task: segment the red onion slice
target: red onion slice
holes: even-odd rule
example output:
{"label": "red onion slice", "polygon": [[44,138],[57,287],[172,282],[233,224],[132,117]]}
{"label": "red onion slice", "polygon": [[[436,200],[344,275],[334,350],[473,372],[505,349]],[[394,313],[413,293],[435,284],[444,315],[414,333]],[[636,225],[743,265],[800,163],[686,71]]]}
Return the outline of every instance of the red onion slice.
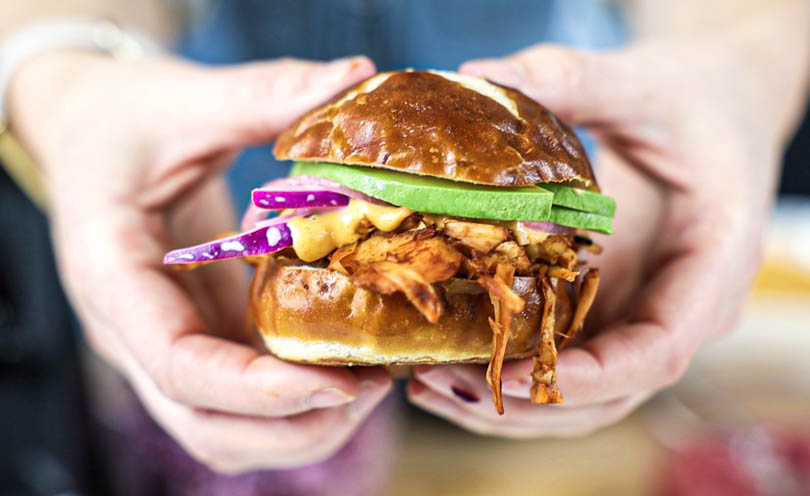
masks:
{"label": "red onion slice", "polygon": [[267,254],[292,246],[292,239],[290,231],[285,222],[278,222],[273,225],[264,225],[243,233],[194,246],[170,251],[164,257],[163,264],[181,264],[204,263],[234,258]]}
{"label": "red onion slice", "polygon": [[[269,182],[254,191],[307,191],[311,192],[315,190],[322,191],[329,191],[378,205],[389,206],[390,204],[373,198],[346,187],[341,184],[331,180],[313,176],[295,176],[279,179]],[[241,223],[242,230],[246,231],[252,228],[268,216],[269,210],[251,203],[248,207],[243,216]]]}
{"label": "red onion slice", "polygon": [[343,194],[331,191],[310,189],[312,190],[290,191],[262,188],[252,190],[252,204],[260,208],[274,210],[294,208],[324,207],[328,208],[348,205],[350,198]]}
{"label": "red onion slice", "polygon": [[566,235],[574,235],[578,232],[576,228],[564,226],[551,222],[545,221],[541,222],[533,221],[523,221],[522,223],[526,228],[551,234]]}
{"label": "red onion slice", "polygon": [[385,206],[390,206],[390,204],[359,192],[347,187],[342,184],[332,180],[315,176],[301,175],[278,179],[270,182],[258,189],[262,190],[271,189],[290,191],[318,190],[335,192],[343,195],[370,203]]}
{"label": "red onion slice", "polygon": [[256,227],[271,225],[283,222],[291,218],[296,217],[309,215],[319,209],[295,209],[286,215],[279,215],[269,218],[265,218],[270,212],[251,205],[243,217],[241,225],[242,231],[246,232]]}

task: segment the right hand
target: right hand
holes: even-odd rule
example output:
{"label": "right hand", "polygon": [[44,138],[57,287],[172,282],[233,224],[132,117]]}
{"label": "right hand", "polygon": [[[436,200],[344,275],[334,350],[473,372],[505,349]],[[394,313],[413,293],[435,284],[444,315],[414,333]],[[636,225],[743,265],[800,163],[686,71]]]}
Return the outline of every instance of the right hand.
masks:
{"label": "right hand", "polygon": [[780,149],[780,117],[790,100],[770,91],[772,82],[750,58],[754,50],[741,50],[737,32],[729,30],[703,38],[658,40],[633,45],[612,53],[591,53],[542,44],[501,59],[478,60],[465,64],[459,71],[517,88],[545,105],[567,122],[588,128],[601,145],[595,158],[600,185],[618,201],[614,236],[596,238],[606,250],[592,261],[600,268],[601,287],[588,321],[591,337],[561,352],[557,366],[558,384],[566,399],[563,405],[535,405],[530,402],[532,360],[515,360],[504,364],[502,376],[506,414],[500,417],[487,402],[463,399],[453,390],[464,389],[473,397],[487,398],[488,389],[483,368],[467,365],[417,367],[409,391],[412,402],[475,432],[516,438],[583,435],[624,418],[650,396],[680,380],[700,347],[731,329],[741,313],[749,287],[760,263],[763,234],[778,177]]}
{"label": "right hand", "polygon": [[380,368],[322,368],[284,362],[262,351],[245,322],[247,295],[246,274],[242,265],[224,262],[183,274],[162,266],[162,254],[171,248],[202,242],[237,225],[222,173],[243,146],[271,141],[299,115],[348,86],[374,74],[373,64],[364,57],[325,63],[282,60],[225,68],[207,68],[168,58],[122,61],[89,53],[52,51],[28,62],[13,79],[9,101],[13,129],[42,169],[49,189],[54,245],[61,277],[83,327],[88,343],[127,378],[152,416],[195,457],[217,471],[228,472],[299,466],[326,458],[342,446],[392,386],[390,376]]}

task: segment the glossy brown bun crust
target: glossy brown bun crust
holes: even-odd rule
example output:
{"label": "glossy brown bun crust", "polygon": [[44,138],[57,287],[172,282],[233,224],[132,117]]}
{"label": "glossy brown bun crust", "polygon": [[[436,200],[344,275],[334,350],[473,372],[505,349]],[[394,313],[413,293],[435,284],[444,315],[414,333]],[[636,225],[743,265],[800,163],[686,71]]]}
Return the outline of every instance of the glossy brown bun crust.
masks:
{"label": "glossy brown bun crust", "polygon": [[348,90],[326,105],[313,110],[301,118],[278,138],[274,151],[275,158],[282,160],[314,161],[382,167],[466,182],[505,186],[517,186],[545,182],[575,181],[588,188],[598,190],[591,165],[576,134],[545,107],[518,91],[479,79],[446,72],[406,71],[379,74]]}
{"label": "glossy brown bun crust", "polygon": [[[492,331],[486,319],[493,314],[489,296],[476,283],[456,278],[435,286],[445,300],[445,312],[437,324],[432,324],[400,293],[383,295],[357,287],[341,274],[325,269],[303,266],[288,266],[277,263],[274,259],[267,259],[259,264],[251,285],[251,315],[268,349],[278,357],[291,361],[324,365],[366,365],[469,362],[488,363],[492,349]],[[525,311],[513,317],[511,337],[506,354],[507,359],[528,357],[536,353],[539,342],[539,329],[542,310],[542,298],[534,278],[516,277],[512,289],[526,301]],[[560,286],[557,305],[557,330],[563,332],[570,321],[570,301],[566,287]]]}

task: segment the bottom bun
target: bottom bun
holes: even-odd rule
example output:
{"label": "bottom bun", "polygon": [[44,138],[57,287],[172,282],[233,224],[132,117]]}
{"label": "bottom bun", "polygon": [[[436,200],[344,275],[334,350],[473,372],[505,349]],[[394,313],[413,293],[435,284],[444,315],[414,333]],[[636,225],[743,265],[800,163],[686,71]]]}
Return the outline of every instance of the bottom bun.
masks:
{"label": "bottom bun", "polygon": [[[494,311],[488,295],[476,282],[456,278],[434,285],[446,304],[444,314],[436,324],[432,324],[400,293],[385,295],[357,287],[345,275],[322,268],[283,265],[272,259],[267,259],[258,266],[251,285],[251,315],[268,349],[279,358],[291,361],[324,365],[377,365],[455,363],[461,362],[488,363],[492,350],[492,331],[487,321]],[[514,315],[506,359],[524,358],[535,354],[538,348],[543,299],[534,277],[515,277],[512,289],[526,301],[524,312]],[[556,330],[564,330],[570,315],[570,300],[566,284],[558,290]]]}

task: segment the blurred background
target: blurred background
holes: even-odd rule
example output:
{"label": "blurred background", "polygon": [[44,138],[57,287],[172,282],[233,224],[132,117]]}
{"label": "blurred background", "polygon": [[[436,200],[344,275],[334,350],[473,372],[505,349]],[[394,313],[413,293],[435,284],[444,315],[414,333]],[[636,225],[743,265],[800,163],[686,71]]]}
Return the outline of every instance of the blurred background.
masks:
{"label": "blurred background", "polygon": [[[386,494],[490,495],[495,494],[650,494],[691,495],[800,494],[796,489],[810,486],[810,254],[810,122],[807,115],[785,154],[780,193],[768,234],[765,261],[736,332],[704,349],[683,381],[615,426],[578,440],[505,441],[475,436],[404,404]],[[0,233],[14,232],[13,243],[3,234],[0,272],[0,494],[171,494],[165,481],[139,479],[137,457],[157,456],[161,463],[175,463],[172,448],[158,443],[110,450],[108,444],[117,442],[115,408],[101,413],[91,406],[100,389],[122,387],[119,383],[97,385],[87,381],[99,364],[87,356],[56,276],[45,218],[0,168]],[[370,55],[380,70],[408,67],[454,69],[465,59],[502,56],[543,40],[592,49],[618,48],[632,37],[620,2],[576,0],[401,2],[392,0],[292,1],[169,2],[184,11],[174,44],[178,53],[204,63],[220,64],[283,56],[328,59],[359,53]],[[246,151],[229,174],[240,209],[249,189],[287,171],[272,163],[268,146]],[[129,411],[127,420],[148,438],[156,427]],[[130,3],[129,8],[145,8],[139,3]]]}

